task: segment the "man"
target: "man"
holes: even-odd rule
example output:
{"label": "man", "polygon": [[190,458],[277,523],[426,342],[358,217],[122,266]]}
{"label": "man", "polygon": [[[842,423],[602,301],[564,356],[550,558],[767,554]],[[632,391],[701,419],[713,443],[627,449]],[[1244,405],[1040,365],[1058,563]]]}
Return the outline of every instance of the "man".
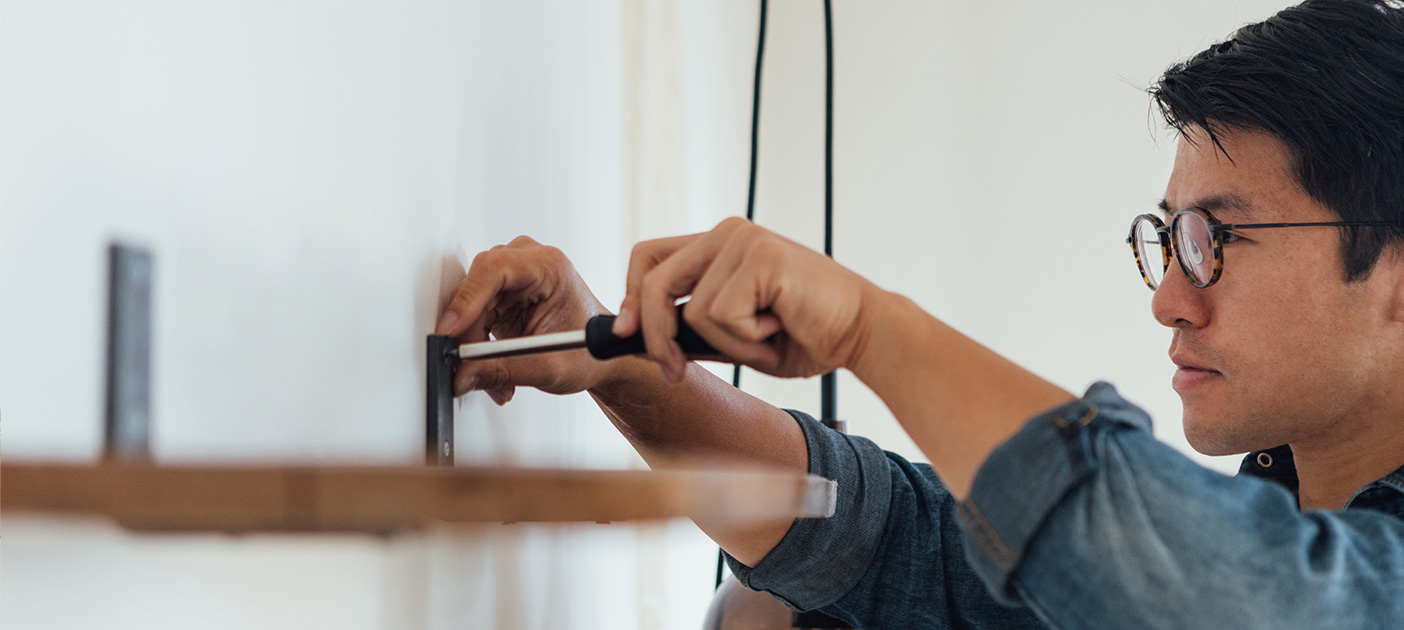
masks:
{"label": "man", "polygon": [[[1077,398],[963,336],[912,304],[809,250],[737,218],[708,233],[641,243],[634,249],[615,333],[644,332],[648,358],[595,363],[579,352],[462,364],[456,390],[482,389],[504,404],[519,384],[559,393],[587,390],[647,460],[678,450],[726,453],[836,478],[841,489],[836,517],[740,530],[700,524],[728,553],[742,583],[866,628],[1025,627],[1093,628],[1404,627],[1404,11],[1382,0],[1307,0],[1170,69],[1151,92],[1181,139],[1160,215],[1137,216],[1129,239],[1153,296],[1153,316],[1175,332],[1170,350],[1187,436],[1194,448],[1213,455],[1251,451],[1238,478],[1202,469],[1149,435],[1149,418],[1102,383]],[[523,238],[476,258],[438,329],[466,341],[579,328],[590,315],[606,312],[559,252]],[[687,363],[674,342],[673,303],[686,295],[688,322],[726,356],[771,374],[800,377],[846,367],[881,397],[933,464],[913,465],[863,439],[831,432],[802,414],[772,408]]]}

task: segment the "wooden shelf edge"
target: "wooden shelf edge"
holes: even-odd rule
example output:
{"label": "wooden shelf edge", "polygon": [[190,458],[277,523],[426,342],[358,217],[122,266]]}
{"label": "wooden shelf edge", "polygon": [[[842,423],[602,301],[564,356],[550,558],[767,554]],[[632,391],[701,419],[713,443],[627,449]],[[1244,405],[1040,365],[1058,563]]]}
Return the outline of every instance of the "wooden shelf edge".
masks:
{"label": "wooden shelf edge", "polygon": [[131,530],[167,532],[351,532],[384,533],[417,529],[436,522],[605,522],[688,518],[742,524],[831,516],[836,498],[836,483],[820,477],[783,471],[751,470],[693,470],[627,471],[511,468],[352,466],[59,464],[36,462],[0,462],[0,512],[106,517]]}

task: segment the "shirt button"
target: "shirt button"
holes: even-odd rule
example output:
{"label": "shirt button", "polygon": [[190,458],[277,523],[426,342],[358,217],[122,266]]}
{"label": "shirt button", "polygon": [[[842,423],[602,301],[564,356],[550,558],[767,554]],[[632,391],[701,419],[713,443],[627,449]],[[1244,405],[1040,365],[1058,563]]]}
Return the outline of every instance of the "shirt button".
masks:
{"label": "shirt button", "polygon": [[1263,468],[1270,468],[1274,462],[1272,458],[1267,452],[1260,452],[1256,458],[1258,465]]}

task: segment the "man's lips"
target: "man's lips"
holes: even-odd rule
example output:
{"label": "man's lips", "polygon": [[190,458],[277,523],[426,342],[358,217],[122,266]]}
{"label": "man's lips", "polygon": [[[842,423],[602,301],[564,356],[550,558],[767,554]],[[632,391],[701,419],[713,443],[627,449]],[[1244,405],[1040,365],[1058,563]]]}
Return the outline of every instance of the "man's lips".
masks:
{"label": "man's lips", "polygon": [[1219,371],[1209,368],[1194,358],[1182,355],[1172,355],[1171,360],[1178,368],[1172,380],[1172,386],[1178,393],[1209,382],[1223,375]]}
{"label": "man's lips", "polygon": [[1181,355],[1171,355],[1171,360],[1178,368],[1182,369],[1203,371],[1219,373],[1208,367],[1201,362],[1195,359]]}

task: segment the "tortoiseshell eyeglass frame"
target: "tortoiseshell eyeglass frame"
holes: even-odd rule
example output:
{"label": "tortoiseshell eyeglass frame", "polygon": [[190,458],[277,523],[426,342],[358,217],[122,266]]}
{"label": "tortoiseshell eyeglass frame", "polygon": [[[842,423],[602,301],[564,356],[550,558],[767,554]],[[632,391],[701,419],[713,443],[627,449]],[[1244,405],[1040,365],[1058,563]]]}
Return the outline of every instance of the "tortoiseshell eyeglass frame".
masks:
{"label": "tortoiseshell eyeglass frame", "polygon": [[[1384,222],[1316,222],[1284,223],[1222,224],[1206,210],[1196,207],[1188,207],[1173,214],[1170,218],[1171,223],[1168,227],[1156,214],[1141,214],[1134,218],[1126,241],[1131,247],[1143,280],[1152,291],[1158,287],[1148,274],[1135,240],[1137,226],[1142,220],[1150,221],[1159,237],[1163,264],[1162,277],[1168,270],[1171,251],[1188,281],[1197,288],[1207,288],[1218,281],[1224,269],[1221,232],[1245,229],[1251,229],[1328,226],[1333,227],[1368,226],[1391,226],[1395,224]],[[1204,221],[1210,234],[1213,259],[1212,275],[1205,283],[1196,282],[1193,274],[1186,267],[1180,252],[1180,241],[1175,228],[1180,220],[1187,215],[1196,215]]]}

